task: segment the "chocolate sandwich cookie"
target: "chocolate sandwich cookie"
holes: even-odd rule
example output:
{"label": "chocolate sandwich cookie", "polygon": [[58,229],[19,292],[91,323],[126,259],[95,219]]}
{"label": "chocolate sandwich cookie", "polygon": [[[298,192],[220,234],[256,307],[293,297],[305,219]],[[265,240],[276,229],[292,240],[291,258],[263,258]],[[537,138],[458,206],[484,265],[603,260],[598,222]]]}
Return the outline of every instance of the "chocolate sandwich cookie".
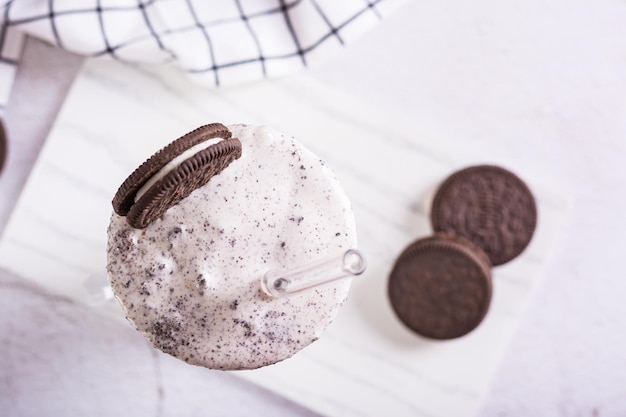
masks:
{"label": "chocolate sandwich cookie", "polygon": [[504,264],[517,256],[528,246],[534,233],[537,221],[537,210],[534,197],[527,185],[517,176],[504,168],[488,165],[481,165],[467,168],[454,173],[443,182],[436,193],[431,208],[431,221],[435,231],[453,233],[466,238],[484,250],[493,266]]}
{"label": "chocolate sandwich cookie", "polygon": [[400,320],[413,331],[425,337],[436,339],[451,339],[465,335],[477,327],[488,312],[492,291],[491,269],[489,260],[483,251],[464,238],[444,233],[437,233],[432,236],[415,241],[406,248],[397,259],[388,280],[388,295],[393,309]]}
{"label": "chocolate sandwich cookie", "polygon": [[[231,137],[231,133],[223,124],[213,123],[198,128],[177,139],[156,153],[135,170],[122,184],[113,199],[112,204],[115,212],[121,216],[126,216],[127,221],[133,228],[144,228],[171,207],[190,194],[197,188],[205,184],[214,176],[218,174],[232,162],[241,156],[241,144],[239,140]],[[172,160],[194,147],[211,139],[223,139],[197,152],[174,167],[151,185],[143,194],[139,195],[140,190]]]}
{"label": "chocolate sandwich cookie", "polygon": [[2,172],[6,158],[7,148],[7,144],[6,135],[4,127],[4,125],[1,120],[0,123],[0,173]]}

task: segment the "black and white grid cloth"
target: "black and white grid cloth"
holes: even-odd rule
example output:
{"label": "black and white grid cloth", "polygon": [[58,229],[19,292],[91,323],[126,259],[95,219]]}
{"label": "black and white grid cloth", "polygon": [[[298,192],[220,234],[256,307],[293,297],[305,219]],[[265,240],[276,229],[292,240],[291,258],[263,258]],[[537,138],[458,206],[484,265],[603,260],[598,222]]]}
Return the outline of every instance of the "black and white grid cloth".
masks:
{"label": "black and white grid cloth", "polygon": [[208,86],[235,84],[262,78],[283,75],[306,66],[309,61],[349,42],[380,21],[382,17],[395,7],[402,0],[8,0],[0,1],[0,107],[6,105],[15,74],[25,34],[35,36],[72,52],[93,57],[107,57],[129,62],[170,63],[177,65],[195,81]]}

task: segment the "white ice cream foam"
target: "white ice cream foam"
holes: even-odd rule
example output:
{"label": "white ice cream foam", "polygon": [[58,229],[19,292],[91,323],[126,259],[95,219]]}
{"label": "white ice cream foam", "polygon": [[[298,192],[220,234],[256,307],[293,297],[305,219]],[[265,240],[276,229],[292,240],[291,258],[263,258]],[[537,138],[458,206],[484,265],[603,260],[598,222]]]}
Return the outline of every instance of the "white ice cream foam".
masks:
{"label": "white ice cream foam", "polygon": [[224,140],[223,138],[212,138],[196,145],[188,149],[170,161],[164,166],[154,175],[140,188],[135,196],[134,202],[139,200],[153,185],[163,178],[170,172],[174,170],[185,161],[201,151],[205,150],[205,149]]}
{"label": "white ice cream foam", "polygon": [[350,203],[331,170],[313,154],[294,140],[269,128],[238,125],[229,127],[242,144],[242,157],[142,230],[130,228],[123,217],[113,214],[109,228],[108,255],[108,273],[114,292],[125,308],[130,321],[158,348],[190,363],[217,369],[249,369],[271,364],[289,357],[317,339],[334,318],[348,294],[350,279],[335,281],[285,298],[273,299],[262,294],[259,281],[266,271],[276,268],[287,268],[336,255],[356,246],[356,231]]}

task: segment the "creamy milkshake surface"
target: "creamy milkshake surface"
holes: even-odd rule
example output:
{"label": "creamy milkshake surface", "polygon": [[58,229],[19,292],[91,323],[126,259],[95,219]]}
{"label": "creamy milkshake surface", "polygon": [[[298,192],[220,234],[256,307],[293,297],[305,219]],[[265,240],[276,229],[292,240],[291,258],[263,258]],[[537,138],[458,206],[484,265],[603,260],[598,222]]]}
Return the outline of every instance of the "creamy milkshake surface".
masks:
{"label": "creamy milkshake surface", "polygon": [[273,268],[291,268],[340,254],[356,245],[355,223],[349,200],[330,169],[317,157],[292,138],[267,127],[236,125],[227,127],[242,144],[242,156],[143,229],[132,228],[123,216],[113,213],[108,231],[108,272],[111,285],[130,322],[159,349],[189,363],[215,369],[251,369],[272,364],[290,357],[317,339],[335,317],[348,294],[350,279],[345,279],[326,284],[283,298],[271,298],[261,292],[259,282],[264,273]]}

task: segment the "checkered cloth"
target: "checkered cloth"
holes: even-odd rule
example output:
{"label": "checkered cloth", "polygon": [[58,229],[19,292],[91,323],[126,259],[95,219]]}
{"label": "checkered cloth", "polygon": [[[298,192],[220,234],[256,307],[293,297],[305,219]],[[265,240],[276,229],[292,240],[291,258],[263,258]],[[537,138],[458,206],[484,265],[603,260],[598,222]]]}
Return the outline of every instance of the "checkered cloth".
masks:
{"label": "checkered cloth", "polygon": [[170,63],[177,65],[198,83],[214,86],[238,83],[285,74],[306,66],[309,61],[352,40],[375,24],[399,2],[398,0],[8,0],[0,1],[0,110],[7,104],[25,34],[36,36],[67,50],[92,57],[107,57],[127,62]]}

